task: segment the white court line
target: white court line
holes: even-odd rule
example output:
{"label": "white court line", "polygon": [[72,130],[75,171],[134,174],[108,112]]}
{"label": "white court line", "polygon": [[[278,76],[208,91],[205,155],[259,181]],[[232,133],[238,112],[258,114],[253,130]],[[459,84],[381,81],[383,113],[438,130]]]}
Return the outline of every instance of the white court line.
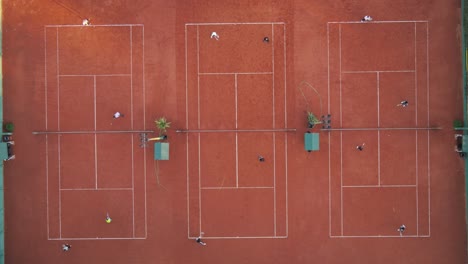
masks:
{"label": "white court line", "polygon": [[[146,93],[145,95],[146,90],[145,81],[145,44],[144,25],[142,28],[142,72],[143,70],[142,75],[143,95],[143,106],[147,106],[146,105],[145,103],[146,101]],[[143,107],[143,121],[144,119],[143,125],[145,131],[146,129],[146,112],[145,107]]]}
{"label": "white court line", "polygon": [[80,24],[78,25],[45,25],[46,28],[57,28],[76,27],[124,27],[135,26],[139,26],[143,27],[145,25],[141,24],[110,24],[94,25],[90,25],[84,26]]}
{"label": "white court line", "polygon": [[50,238],[49,225],[49,190],[48,186],[49,182],[48,180],[49,176],[49,169],[48,162],[49,164],[48,146],[48,136],[47,134],[45,138],[46,148],[46,192],[47,196],[46,197],[46,201],[47,219],[47,237]]}
{"label": "white court line", "polygon": [[144,163],[144,174],[143,172],[144,178],[144,189],[145,195],[144,199],[145,217],[145,239],[147,236],[147,196],[146,179],[146,148],[143,149],[144,160],[143,165]]}
{"label": "white court line", "polygon": [[56,59],[57,67],[56,71],[57,77],[56,75],[57,87],[57,119],[58,124],[57,125],[59,131],[60,129],[60,81],[59,77],[58,77],[60,73],[59,68],[59,36],[58,27],[56,30]]}
{"label": "white court line", "polygon": [[[287,120],[287,83],[286,79],[287,63],[286,55],[287,57],[286,50],[286,26],[287,25],[283,24],[283,43],[284,65],[284,94],[285,92],[284,99],[284,103],[285,127],[288,127]],[[286,177],[285,178],[286,182],[285,186],[286,190],[286,223],[286,238],[288,235],[288,154],[288,147],[287,134],[285,134],[285,173]]]}
{"label": "white court line", "polygon": [[[273,239],[284,238],[288,238],[288,236],[203,236],[203,239]],[[194,239],[198,237],[196,237],[189,237],[189,239]]]}
{"label": "white court line", "polygon": [[[131,73],[130,80],[130,97],[131,107],[130,112],[131,110],[130,116],[131,124],[131,128],[133,131],[134,125],[133,106],[133,38],[133,29],[131,25],[130,28],[129,32],[130,36],[130,75]],[[132,135],[132,139],[133,141],[133,137]]]}
{"label": "white court line", "polygon": [[344,231],[343,224],[344,226],[343,221],[343,197],[343,154],[342,156],[343,150],[343,143],[342,132],[340,132],[340,216],[341,220],[340,224],[341,234],[342,236]]}
{"label": "white court line", "polygon": [[[331,205],[332,201],[331,192],[331,133],[328,133],[328,155],[329,161],[328,165],[329,187],[329,236],[331,236]],[[328,111],[327,113],[330,113],[330,48],[329,29],[329,25],[327,22],[327,63],[328,67],[327,71],[328,77],[327,89],[328,99],[327,98],[328,103],[327,107]]]}
{"label": "white court line", "polygon": [[214,190],[231,189],[273,189],[276,187],[272,186],[249,186],[233,187],[235,186],[230,187],[226,186],[227,187],[201,187],[202,190]]}
{"label": "white court line", "polygon": [[[198,180],[199,186],[198,184],[198,188],[199,216],[199,233],[201,236],[202,228],[202,224],[201,219],[202,221],[201,212],[201,151],[200,134],[198,134]],[[199,57],[199,27],[197,24],[197,87],[198,95],[197,93],[198,105],[198,127],[196,128],[200,129],[200,77],[199,72],[200,74]]]}
{"label": "white court line", "polygon": [[189,25],[203,26],[212,25],[261,25],[278,24],[286,24],[283,22],[244,22],[242,23],[187,23],[185,24],[186,26]]}
{"label": "white court line", "polygon": [[[59,67],[59,36],[58,27],[56,30],[56,49],[57,55],[56,53],[57,59],[56,57],[57,63],[57,73],[56,71],[57,77],[56,76],[57,81],[57,120],[58,118],[57,125],[59,131],[60,129],[60,79],[58,78],[59,72],[60,74]],[[58,174],[59,188],[61,188],[61,150],[60,152],[61,135],[58,135]],[[59,236],[61,239],[62,235],[61,220],[61,194],[59,191]]]}
{"label": "white court line", "polygon": [[47,28],[44,27],[44,57],[45,65],[44,70],[45,82],[44,87],[45,85],[45,127],[47,131],[48,129],[48,92],[47,73]]}
{"label": "white court line", "polygon": [[[45,129],[48,130],[48,98],[47,71],[47,30],[44,26],[44,52],[45,58],[44,56],[45,65],[44,69],[45,75],[45,124]],[[45,150],[46,162],[45,166],[46,172],[46,207],[47,215],[46,219],[47,225],[47,237],[50,238],[49,223],[49,191],[48,187],[49,169],[48,165],[49,161],[48,150],[48,135],[46,135],[45,140],[45,145],[46,143]]]}
{"label": "white court line", "polygon": [[368,71],[343,71],[342,73],[350,74],[367,73],[403,73],[407,72],[411,73],[412,72],[416,72],[413,70],[370,70]]}
{"label": "white court line", "polygon": [[200,140],[200,134],[198,134],[198,158],[199,162],[198,173],[198,184],[199,184],[198,188],[198,192],[199,212],[199,234],[201,235],[202,230],[201,227],[202,224],[201,219],[202,219],[201,216],[201,163]]}
{"label": "white court line", "polygon": [[273,72],[212,72],[206,72],[204,73],[199,73],[199,75],[266,75],[273,74]]}
{"label": "white court line", "polygon": [[238,83],[237,74],[234,75],[235,81],[235,99],[235,128],[237,131],[238,127]]}
{"label": "white court line", "polygon": [[344,188],[408,188],[412,187],[413,188],[418,186],[414,185],[384,185],[378,184],[380,185],[351,185],[341,186]]}
{"label": "white court line", "polygon": [[275,41],[274,36],[274,26],[273,23],[271,27],[272,35],[272,46],[271,44],[272,50],[272,108],[273,116],[272,125],[273,129],[277,128],[275,126],[275,73],[274,75],[275,70],[275,66],[274,59],[275,61],[274,51],[275,53],[274,46]]}
{"label": "white court line", "polygon": [[[95,188],[98,189],[98,171],[97,152],[97,134],[94,134],[94,138],[95,160]],[[96,77],[95,75],[93,79],[94,87],[93,95],[94,97],[94,129],[97,130],[97,105],[96,100],[97,102],[96,95]]]}
{"label": "white court line", "polygon": [[[339,25],[339,81],[340,99],[340,127],[343,127],[342,122],[342,72],[342,48],[341,29],[341,25]],[[342,163],[341,161],[341,165],[342,167]]]}
{"label": "white court line", "polygon": [[[426,80],[427,88],[427,124],[430,124],[430,110],[429,112],[430,106],[429,108],[430,102],[430,97],[429,70],[429,23],[427,23],[426,26],[426,46],[427,74],[427,82]],[[429,214],[428,212],[429,224],[429,237],[431,234],[431,205],[430,186],[431,182],[430,177],[430,137],[429,133],[427,133],[428,155],[427,154],[428,166],[428,198],[428,208]]]}
{"label": "white court line", "polygon": [[104,77],[125,76],[131,76],[131,74],[62,74],[57,76],[62,77],[91,77],[95,76]]}
{"label": "white court line", "polygon": [[200,129],[200,72],[199,59],[200,61],[199,55],[200,51],[199,53],[199,28],[197,25],[197,91],[198,107],[197,112],[198,110],[198,129]]}
{"label": "white court line", "polygon": [[238,142],[238,135],[236,132],[235,136],[235,140],[236,150],[235,148],[236,156],[236,186],[238,189],[239,185],[239,180],[238,182],[239,175],[238,171],[239,163],[239,159]]}
{"label": "white court line", "polygon": [[97,151],[97,134],[94,134],[94,144],[95,154],[94,152],[95,160],[95,189],[98,189],[98,169],[97,154],[98,156]]}
{"label": "white court line", "polygon": [[[271,27],[272,35],[272,46],[271,44],[272,50],[272,103],[272,111],[273,115],[272,126],[274,130],[276,128],[275,123],[275,117],[276,119],[275,112],[275,76],[274,71],[275,73],[275,69],[274,58],[275,60],[274,51],[274,46],[275,42],[274,33],[274,26],[272,23]],[[276,209],[276,154],[275,137],[276,133],[273,133],[273,161],[274,159],[273,166],[273,183],[274,187],[273,192],[274,214],[274,220],[273,218],[274,226],[274,236],[276,236],[276,229],[277,231],[276,222],[277,218]]]}
{"label": "white court line", "polygon": [[[343,134],[340,130],[340,205],[341,213],[340,211],[341,224],[340,222],[341,228],[341,234],[342,236],[344,231],[343,224],[343,191],[343,153],[343,138],[342,136]],[[342,127],[342,72],[342,64],[341,33],[341,25],[339,25],[339,78],[340,100],[340,127]]]}
{"label": "white court line", "polygon": [[[238,83],[237,74],[234,75],[235,81],[234,79],[235,91],[235,128],[238,129]],[[236,187],[239,187],[238,180],[238,165],[239,161],[238,154],[238,135],[236,132],[235,136],[236,152]]]}
{"label": "white court line", "polygon": [[142,238],[134,237],[96,237],[94,238],[50,238],[47,240],[53,241],[76,240],[139,240],[146,239],[146,237],[140,237]]}
{"label": "white court line", "polygon": [[427,238],[431,236],[409,235],[402,235],[404,236],[396,235],[366,235],[360,236],[354,235],[344,235],[340,236],[331,236],[331,238]]}
{"label": "white court line", "polygon": [[128,191],[133,189],[131,188],[95,188],[61,188],[60,191]]}
{"label": "white court line", "polygon": [[[190,235],[190,204],[189,199],[190,195],[189,186],[189,151],[188,132],[186,135],[186,157],[187,163],[186,161],[187,171],[187,237],[191,236]],[[188,61],[187,56],[188,58],[187,29],[187,25],[185,25],[185,68],[186,72],[185,74],[186,80],[185,85],[186,83],[186,96],[185,100],[186,108],[185,116],[186,120],[186,126],[188,129],[188,117],[189,113],[188,106],[188,95],[189,97],[188,90]]]}
{"label": "white court line", "polygon": [[134,150],[133,152],[134,146],[134,139],[133,135],[130,135],[131,139],[131,149],[130,149],[132,160],[131,164],[132,170],[132,213],[133,231],[133,237],[135,237],[135,189],[134,165]]}
{"label": "white court line", "polygon": [[93,93],[94,101],[93,99],[94,107],[94,129],[96,132],[97,128],[97,104],[96,87],[96,77],[94,74],[93,79]]}
{"label": "white court line", "polygon": [[[418,125],[418,89],[417,84],[418,86],[417,76],[418,78],[417,72],[418,68],[417,67],[417,25],[418,24],[414,23],[414,64],[415,62],[414,67],[415,71],[414,76],[415,92],[414,90],[415,96],[415,122],[416,128]],[[419,191],[418,186],[419,182],[418,157],[418,131],[415,131],[415,158],[416,166],[415,170],[416,182],[416,192],[415,190],[416,196],[416,234],[419,235]]]}
{"label": "white court line", "polygon": [[[144,26],[142,26],[142,69],[143,73],[142,74],[143,96],[143,106],[147,106],[146,105],[146,99],[145,72],[145,43],[144,30]],[[145,195],[144,199],[145,217],[145,239],[147,236],[147,200],[146,179],[146,148],[143,149],[144,160],[143,165],[144,163],[144,189]],[[143,127],[145,131],[146,129],[146,112],[145,107],[143,107]]]}
{"label": "white court line", "polygon": [[[58,185],[60,189],[61,187],[61,151],[60,149],[61,137],[59,134],[58,139],[58,176]],[[59,209],[59,236],[61,239],[62,235],[61,230],[62,230],[61,225],[61,192],[59,192]]]}
{"label": "white court line", "polygon": [[344,21],[338,22],[340,21],[332,22],[328,22],[328,24],[364,24],[362,25],[369,24],[376,24],[395,23],[426,23],[429,21],[427,20],[417,20],[399,21],[375,21],[364,23],[360,21]]}
{"label": "white court line", "polygon": [[[190,199],[189,183],[190,185],[189,178],[189,142],[188,135],[190,134],[186,134],[186,157],[187,163],[186,161],[187,183],[187,237],[191,236],[190,235],[190,204],[189,197]],[[188,108],[186,111],[186,115],[188,118]],[[188,97],[188,94],[185,95]]]}
{"label": "white court line", "polygon": [[273,186],[274,184],[273,193],[274,212],[274,236],[276,236],[277,232],[277,212],[276,193],[276,143],[275,145],[276,140],[275,133],[273,133],[273,139],[272,137],[273,143],[273,158],[274,162],[273,163]]}
{"label": "white court line", "polygon": [[407,130],[411,131],[418,130],[440,130],[443,128],[437,127],[421,127],[405,128],[399,127],[401,128],[395,127],[392,128],[388,127],[381,127],[379,128],[340,128],[322,129],[319,130],[323,131],[340,131],[344,132],[349,131],[375,131],[382,130],[380,131],[387,130]]}
{"label": "white court line", "polygon": [[[380,75],[378,71],[376,75],[377,79],[377,105],[378,127],[380,127]],[[381,145],[380,138],[380,130],[377,130],[378,142],[378,150],[377,154],[378,162],[378,183],[379,187],[381,183],[381,169],[380,162],[381,164],[380,145]]]}

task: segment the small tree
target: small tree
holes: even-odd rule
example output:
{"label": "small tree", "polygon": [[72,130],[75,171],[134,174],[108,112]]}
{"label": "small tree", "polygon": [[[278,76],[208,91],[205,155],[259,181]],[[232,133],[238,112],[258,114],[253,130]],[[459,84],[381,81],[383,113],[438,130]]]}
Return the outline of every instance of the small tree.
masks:
{"label": "small tree", "polygon": [[156,126],[159,131],[160,136],[161,135],[165,134],[167,130],[170,126],[171,122],[168,122],[166,118],[164,117],[162,117],[156,120],[155,121]]}
{"label": "small tree", "polygon": [[312,112],[308,111],[307,114],[308,125],[310,129],[311,128],[313,127],[317,124],[321,124],[323,122],[319,120]]}

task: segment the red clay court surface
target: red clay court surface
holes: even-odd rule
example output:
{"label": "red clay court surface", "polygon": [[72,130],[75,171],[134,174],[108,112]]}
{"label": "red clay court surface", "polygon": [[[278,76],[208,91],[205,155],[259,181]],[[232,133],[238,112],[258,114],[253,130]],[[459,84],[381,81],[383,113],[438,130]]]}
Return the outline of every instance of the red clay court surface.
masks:
{"label": "red clay court surface", "polygon": [[[4,119],[15,123],[16,160],[5,163],[5,263],[465,263],[466,241],[463,162],[454,151],[452,120],[462,118],[461,84],[461,56],[457,32],[460,22],[458,1],[320,1],[261,1],[241,3],[218,1],[105,1],[101,3],[39,0],[35,1],[3,1]],[[312,131],[320,134],[320,151],[308,153],[304,150],[305,114],[307,104],[297,87],[305,80],[318,91],[302,88],[313,112],[332,115],[331,128],[350,128],[344,131]],[[154,130],[154,119],[165,115],[172,123],[169,132],[170,161],[153,161],[153,144],[141,149],[139,134],[112,132]],[[31,135],[33,131],[82,131],[72,134]],[[395,128],[438,127],[442,130],[409,129],[375,130],[376,127]],[[376,20],[371,23],[360,23],[358,19],[368,14]],[[193,241],[202,234],[208,246],[202,247]],[[72,244],[72,250],[66,253],[60,250],[63,243]],[[402,223],[408,227],[401,237],[396,230]],[[411,103],[407,108],[396,106],[404,98]],[[124,118],[112,119],[114,111],[125,113]],[[91,18],[91,26],[81,26],[81,19]],[[104,222],[107,211],[113,219],[111,225]],[[220,40],[210,39],[211,32],[219,33]],[[355,147],[363,142],[366,147],[360,153]],[[265,162],[258,162],[258,155],[265,157]]]}

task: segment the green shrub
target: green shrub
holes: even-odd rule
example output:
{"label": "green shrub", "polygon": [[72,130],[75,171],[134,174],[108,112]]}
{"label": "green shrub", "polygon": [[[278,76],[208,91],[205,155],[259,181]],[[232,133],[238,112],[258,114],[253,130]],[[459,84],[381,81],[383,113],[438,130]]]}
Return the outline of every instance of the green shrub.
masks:
{"label": "green shrub", "polygon": [[5,130],[8,132],[13,132],[14,130],[14,124],[10,122],[8,124],[7,122],[4,126]]}

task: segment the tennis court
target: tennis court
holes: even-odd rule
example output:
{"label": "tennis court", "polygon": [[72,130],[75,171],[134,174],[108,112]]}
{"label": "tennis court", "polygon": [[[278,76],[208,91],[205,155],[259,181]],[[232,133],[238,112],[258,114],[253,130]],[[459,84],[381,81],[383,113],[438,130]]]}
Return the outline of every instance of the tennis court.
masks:
{"label": "tennis court", "polygon": [[[329,156],[330,163],[341,164],[336,170],[330,169],[330,236],[335,237],[349,236],[356,237],[400,237],[391,226],[398,221],[412,227],[404,236],[430,236],[430,138],[439,130],[432,129],[429,110],[428,25],[427,21],[413,21],[391,22],[380,21],[371,24],[355,22],[328,23],[329,71],[329,111],[335,114],[331,125],[339,128],[329,133],[329,149],[340,149]],[[363,153],[356,153],[356,146],[364,143],[365,147]],[[404,100],[412,102],[410,108],[397,105]],[[365,54],[373,49],[377,55],[370,60]],[[377,52],[384,48],[386,52]],[[389,34],[392,38],[384,38]],[[364,46],[362,40],[367,40]],[[387,130],[381,128],[392,128]]]}
{"label": "tennis court", "polygon": [[[146,150],[139,146],[139,136],[134,128],[144,129],[144,93],[143,60],[144,29],[143,25],[81,26],[58,26],[49,25],[44,28],[45,66],[45,130],[49,134],[44,134],[46,157],[45,163],[47,186],[47,221],[48,239],[68,240],[81,239],[113,239],[146,238]],[[108,213],[121,220],[109,225],[100,220]],[[96,42],[102,48],[93,50],[87,49],[86,42]],[[116,110],[126,114],[123,118],[114,119],[112,115]],[[77,222],[82,223],[81,228],[76,227]]]}
{"label": "tennis court", "polygon": [[[459,16],[459,1],[302,1],[260,1],[250,2],[211,1],[115,1],[27,0],[3,2],[3,91],[5,120],[15,122],[15,159],[5,163],[5,263],[395,263],[463,263],[466,257],[464,162],[454,150],[453,120],[463,117],[460,83]],[[142,149],[141,132],[149,138],[158,137],[154,121],[162,116],[172,123],[167,133],[170,150],[169,160],[155,160],[152,143]],[[307,128],[307,111],[330,117],[330,123]],[[305,151],[305,132],[318,133],[319,151]],[[359,22],[365,14],[373,17],[373,22]],[[64,243],[73,246],[68,252],[61,251]],[[125,115],[119,119],[112,118],[116,111]],[[110,225],[104,220],[108,212],[112,218]],[[206,247],[194,242],[200,236]],[[403,224],[407,227],[401,234],[397,229]],[[83,19],[89,19],[90,25],[82,25]]]}
{"label": "tennis court", "polygon": [[[287,122],[285,77],[286,73],[285,23],[247,23],[243,24],[217,23],[209,24],[186,24],[187,110],[186,130],[180,130],[186,133],[187,159],[187,174],[188,234],[189,238],[195,238],[203,234],[204,238],[238,238],[287,237]],[[209,36],[215,31],[219,36],[219,40],[214,40]],[[258,156],[264,157],[267,162],[259,162]],[[266,37],[271,39],[271,43],[262,40]],[[255,201],[246,204],[242,201]]]}

